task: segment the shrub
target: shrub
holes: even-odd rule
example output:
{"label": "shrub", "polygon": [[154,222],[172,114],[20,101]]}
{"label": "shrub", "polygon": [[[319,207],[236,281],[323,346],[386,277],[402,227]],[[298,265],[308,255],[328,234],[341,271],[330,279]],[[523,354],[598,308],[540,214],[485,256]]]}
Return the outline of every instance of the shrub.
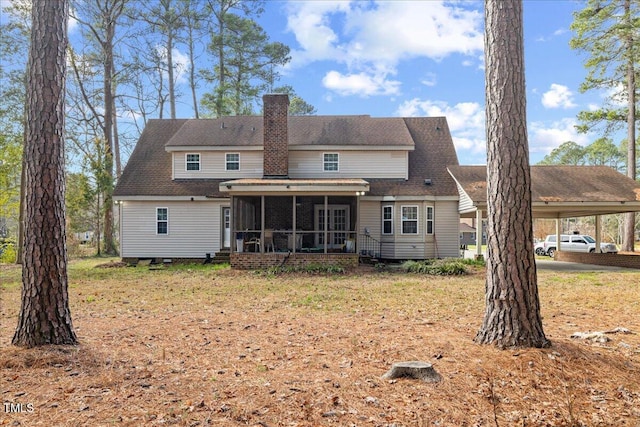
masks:
{"label": "shrub", "polygon": [[402,269],[407,272],[412,273],[447,276],[450,275],[463,275],[468,273],[466,266],[466,263],[459,259],[443,259],[437,260],[413,261],[414,260],[405,261],[402,265]]}
{"label": "shrub", "polygon": [[345,268],[339,265],[331,264],[311,263],[303,266],[275,266],[267,268],[264,272],[268,275],[274,275],[286,273],[297,273],[320,274],[345,274]]}
{"label": "shrub", "polygon": [[11,240],[7,240],[0,242],[0,263],[15,263],[17,258],[17,254],[15,242]]}

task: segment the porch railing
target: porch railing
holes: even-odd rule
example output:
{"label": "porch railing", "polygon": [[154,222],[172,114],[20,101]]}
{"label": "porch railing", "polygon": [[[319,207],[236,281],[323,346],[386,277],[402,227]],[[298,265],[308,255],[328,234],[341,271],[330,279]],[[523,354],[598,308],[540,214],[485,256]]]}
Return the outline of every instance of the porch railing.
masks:
{"label": "porch railing", "polygon": [[310,231],[300,230],[277,230],[247,230],[236,233],[235,251],[250,252],[287,252],[310,253],[336,253],[340,252],[349,253],[356,253],[356,245],[357,235],[356,231],[344,231],[340,230],[322,231],[314,230]]}
{"label": "porch railing", "polygon": [[381,242],[367,234],[360,234],[358,242],[358,251],[361,256],[365,256],[373,258],[381,258]]}

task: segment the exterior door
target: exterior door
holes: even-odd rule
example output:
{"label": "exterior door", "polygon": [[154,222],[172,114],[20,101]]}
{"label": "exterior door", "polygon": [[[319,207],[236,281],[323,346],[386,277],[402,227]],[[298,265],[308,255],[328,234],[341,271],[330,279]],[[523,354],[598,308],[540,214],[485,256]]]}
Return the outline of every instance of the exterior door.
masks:
{"label": "exterior door", "polygon": [[350,225],[349,205],[329,205],[325,215],[325,210],[323,205],[316,205],[315,210],[315,228],[319,231],[316,235],[316,246],[324,246],[324,235],[323,231],[325,227],[325,218],[328,218],[328,248],[338,248],[345,244]]}
{"label": "exterior door", "polygon": [[222,248],[230,248],[231,244],[231,228],[230,207],[223,207],[222,215],[223,217],[223,235],[222,242],[223,240]]}

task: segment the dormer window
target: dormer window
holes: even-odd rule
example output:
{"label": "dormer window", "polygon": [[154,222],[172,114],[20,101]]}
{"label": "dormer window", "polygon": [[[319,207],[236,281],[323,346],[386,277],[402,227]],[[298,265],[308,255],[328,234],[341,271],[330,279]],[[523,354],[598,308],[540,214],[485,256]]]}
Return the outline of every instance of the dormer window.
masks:
{"label": "dormer window", "polygon": [[226,153],[225,170],[228,171],[236,171],[240,170],[240,154],[238,153]]}
{"label": "dormer window", "polygon": [[189,153],[187,154],[186,155],[186,170],[189,171],[200,171],[201,169],[200,158],[200,154],[196,153]]}
{"label": "dormer window", "polygon": [[323,171],[328,172],[337,172],[339,169],[339,153],[323,153]]}

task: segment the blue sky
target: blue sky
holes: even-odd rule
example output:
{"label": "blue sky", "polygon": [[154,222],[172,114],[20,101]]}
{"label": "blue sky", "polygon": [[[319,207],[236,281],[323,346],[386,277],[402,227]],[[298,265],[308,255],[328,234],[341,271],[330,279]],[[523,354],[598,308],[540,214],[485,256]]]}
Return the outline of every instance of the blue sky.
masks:
{"label": "blue sky", "polygon": [[[292,50],[292,60],[283,73],[281,84],[291,84],[300,96],[317,108],[319,114],[369,114],[373,116],[447,116],[461,164],[485,164],[485,140],[483,46],[483,1],[450,2],[430,1],[267,1],[265,14],[259,20],[272,39],[286,43]],[[585,146],[601,135],[579,135],[574,128],[577,113],[602,104],[604,94],[594,93],[581,94],[578,89],[586,74],[583,63],[586,56],[569,48],[573,13],[585,5],[581,1],[524,0],[525,57],[529,142],[532,163],[536,163],[557,146],[569,139]]]}

